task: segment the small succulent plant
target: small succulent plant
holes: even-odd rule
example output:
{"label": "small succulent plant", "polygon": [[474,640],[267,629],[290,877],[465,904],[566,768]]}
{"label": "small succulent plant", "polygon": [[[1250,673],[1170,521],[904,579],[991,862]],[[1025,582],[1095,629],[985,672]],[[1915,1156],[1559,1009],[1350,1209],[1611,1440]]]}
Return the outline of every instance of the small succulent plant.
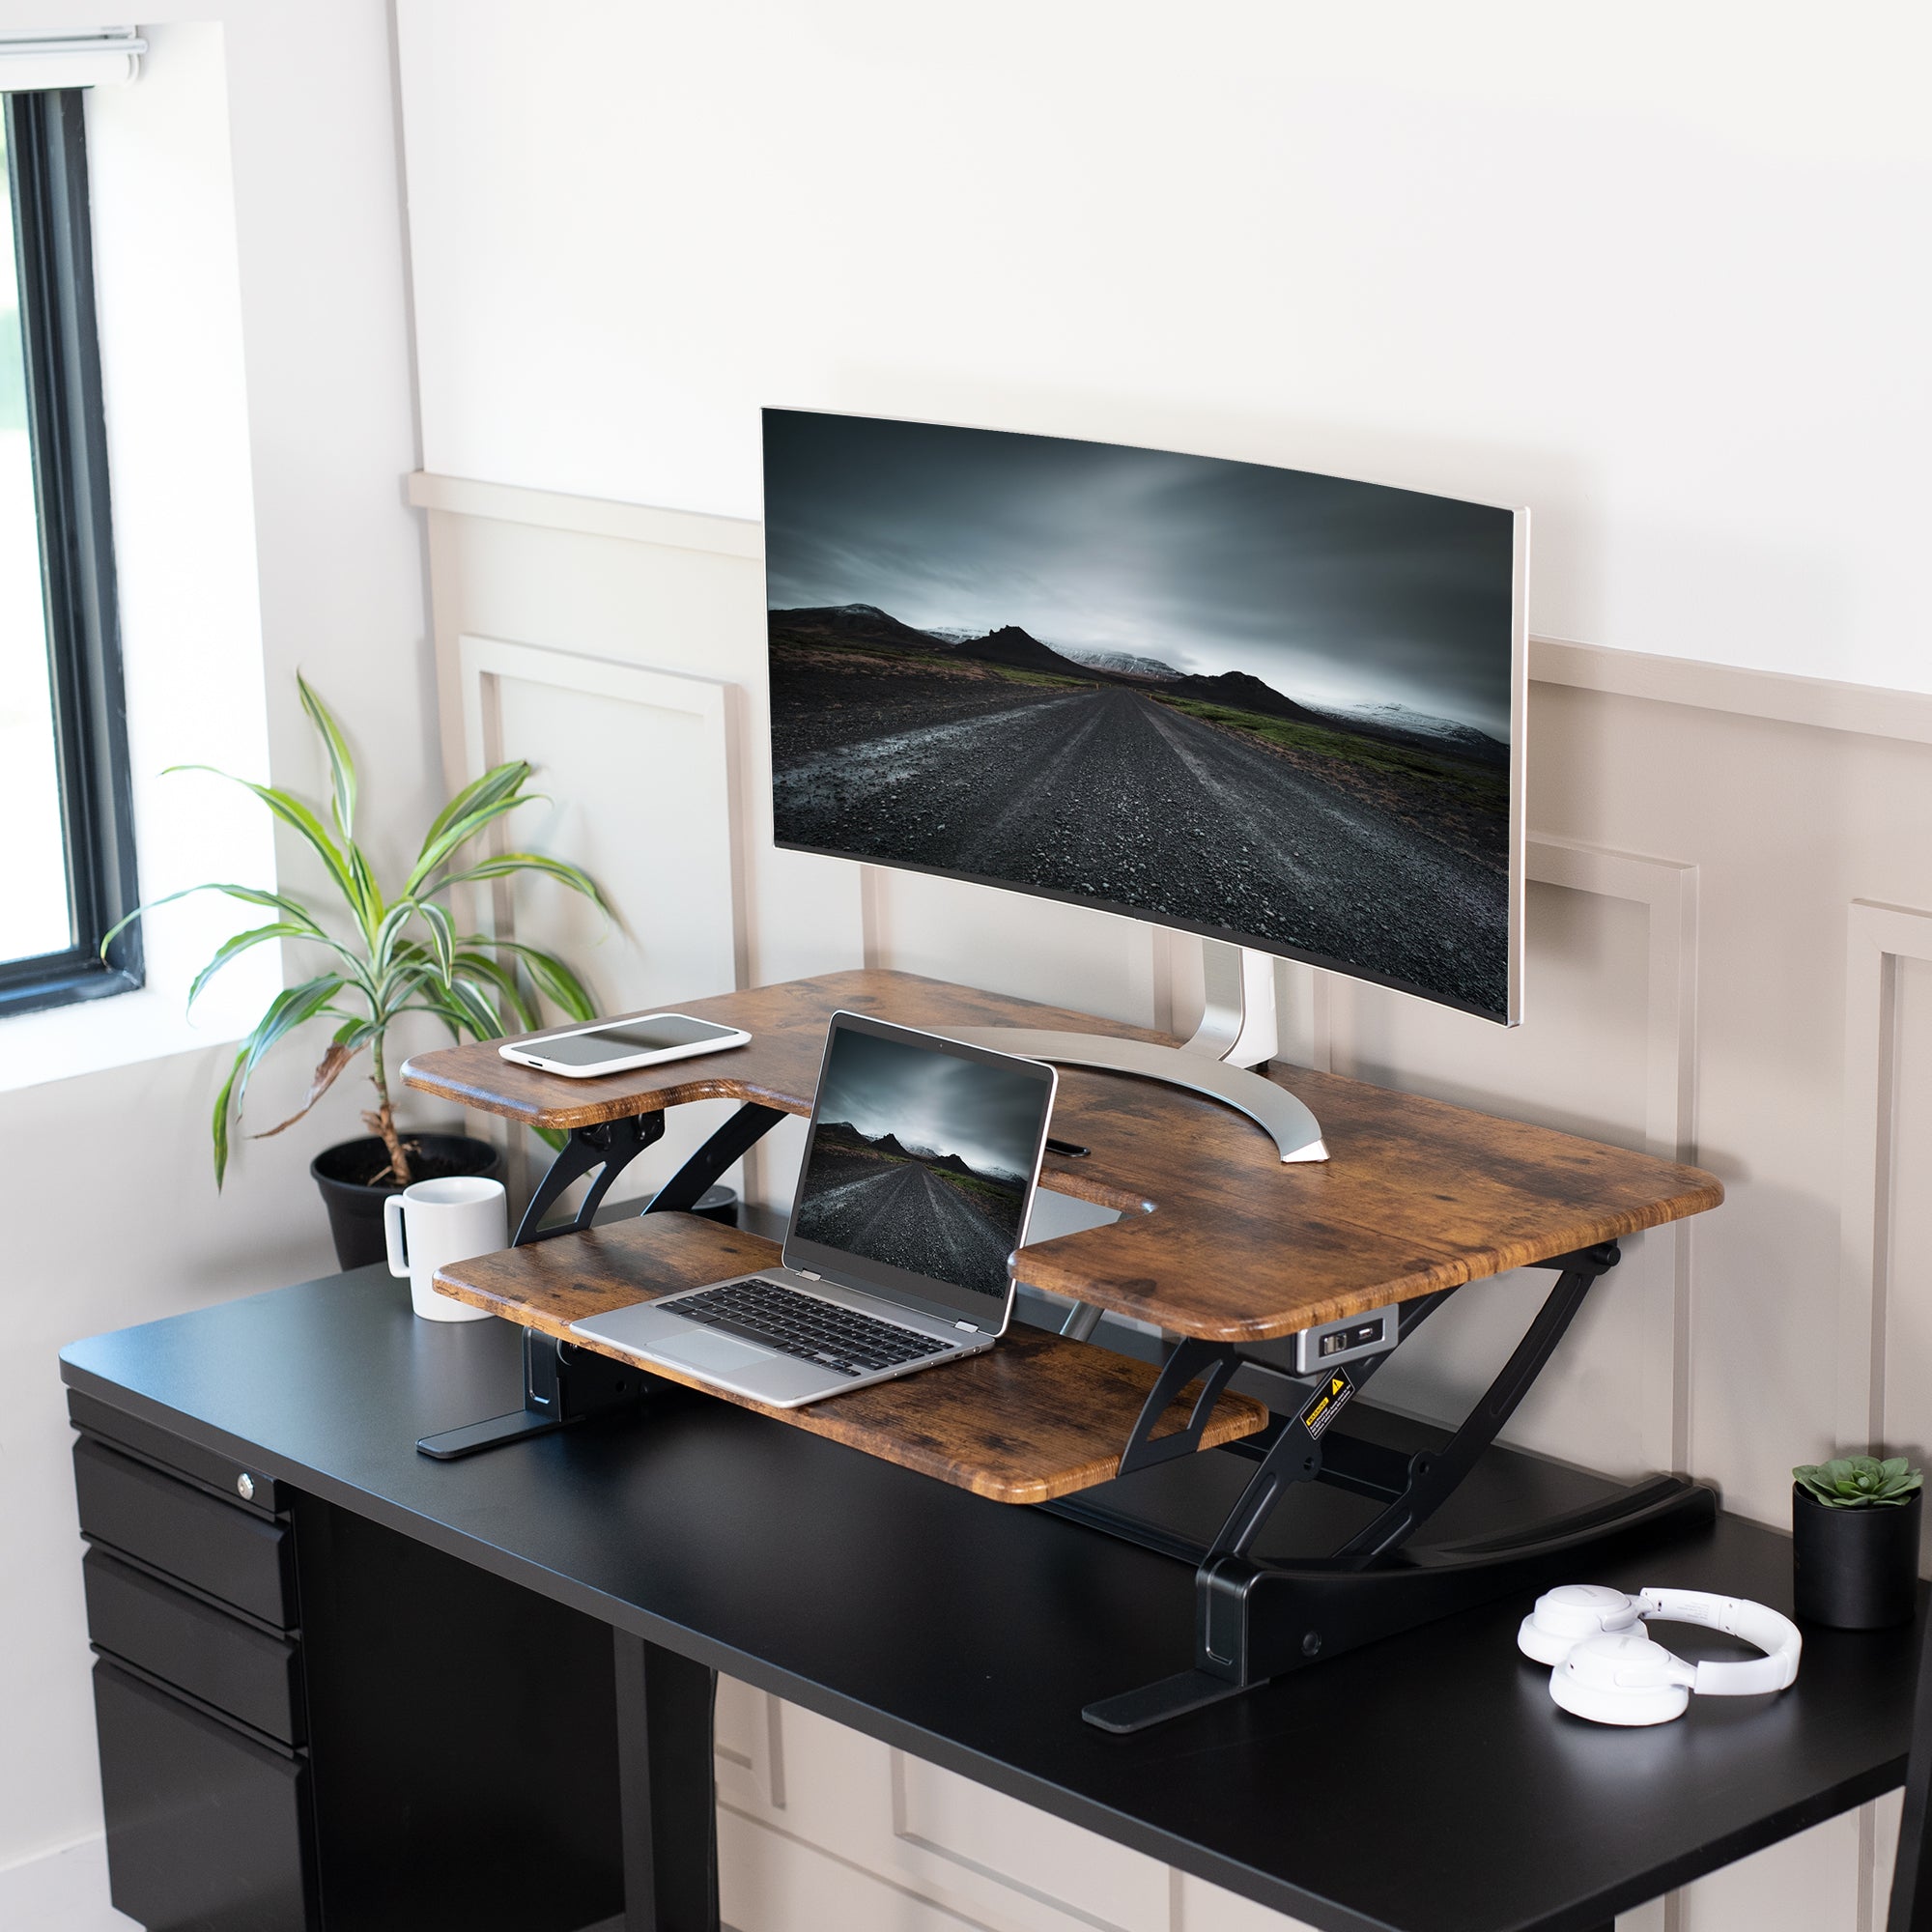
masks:
{"label": "small succulent plant", "polygon": [[1798,1487],[1818,1503],[1834,1508],[1864,1508],[1904,1505],[1920,1488],[1923,1476],[1903,1457],[1881,1460],[1866,1456],[1834,1459],[1818,1465],[1799,1465],[1791,1471]]}

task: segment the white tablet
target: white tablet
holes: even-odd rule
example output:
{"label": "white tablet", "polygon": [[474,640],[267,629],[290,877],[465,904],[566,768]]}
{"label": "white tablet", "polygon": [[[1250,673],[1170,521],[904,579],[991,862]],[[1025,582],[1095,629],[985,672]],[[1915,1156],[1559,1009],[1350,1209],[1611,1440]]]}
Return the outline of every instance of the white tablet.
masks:
{"label": "white tablet", "polygon": [[606,1022],[499,1046],[499,1054],[508,1061],[575,1079],[604,1075],[749,1044],[751,1036],[742,1031],[671,1011]]}

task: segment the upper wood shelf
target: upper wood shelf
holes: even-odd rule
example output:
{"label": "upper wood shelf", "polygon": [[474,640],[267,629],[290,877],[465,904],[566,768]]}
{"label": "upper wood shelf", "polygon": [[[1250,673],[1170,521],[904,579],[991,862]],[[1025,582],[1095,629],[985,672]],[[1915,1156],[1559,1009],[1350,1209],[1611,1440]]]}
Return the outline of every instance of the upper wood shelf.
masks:
{"label": "upper wood shelf", "polygon": [[[1116,1223],[1022,1249],[1016,1270],[1020,1281],[1194,1336],[1238,1343],[1264,1339],[1590,1246],[1711,1208],[1723,1199],[1721,1183],[1704,1171],[1568,1134],[1326,1074],[1277,1065],[1268,1076],[1303,1099],[1321,1120],[1329,1161],[1283,1165],[1266,1134],[1233,1110],[1182,1091],[1119,1074],[1062,1068],[1054,1134],[1092,1150],[1085,1159],[1048,1155],[1041,1179],[1058,1190],[1130,1211]],[[416,1055],[402,1069],[409,1085],[535,1126],[586,1126],[696,1099],[733,1098],[809,1114],[829,1014],[844,1008],[933,1030],[1003,1024],[1162,1037],[1062,1009],[897,972],[853,971],[676,1005],[676,1009],[740,1026],[754,1037],[748,1047],[628,1074],[579,1082],[514,1065],[486,1043]]]}
{"label": "upper wood shelf", "polygon": [[[989,1351],[799,1408],[776,1409],[686,1377],[669,1365],[649,1361],[648,1371],[992,1499],[1036,1504],[1111,1480],[1157,1373],[1153,1367],[1017,1324]],[[777,1264],[777,1245],[696,1216],[662,1212],[454,1264],[438,1274],[438,1289],[469,1304],[568,1341],[571,1322],[685,1288]],[[1205,1428],[1200,1447],[1211,1447],[1259,1432],[1268,1419],[1263,1404],[1224,1393]],[[1190,1387],[1155,1427],[1156,1438],[1184,1427],[1194,1396]],[[638,1360],[607,1343],[579,1345],[623,1359]]]}

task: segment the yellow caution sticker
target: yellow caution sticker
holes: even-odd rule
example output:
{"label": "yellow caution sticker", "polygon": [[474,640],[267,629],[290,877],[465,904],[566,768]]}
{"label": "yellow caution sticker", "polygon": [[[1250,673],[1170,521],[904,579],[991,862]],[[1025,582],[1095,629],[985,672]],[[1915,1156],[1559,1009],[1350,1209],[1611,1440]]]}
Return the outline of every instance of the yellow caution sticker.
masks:
{"label": "yellow caution sticker", "polygon": [[1335,1369],[1327,1373],[1320,1389],[1300,1413],[1299,1420],[1312,1437],[1319,1438],[1354,1393],[1356,1387],[1345,1369]]}

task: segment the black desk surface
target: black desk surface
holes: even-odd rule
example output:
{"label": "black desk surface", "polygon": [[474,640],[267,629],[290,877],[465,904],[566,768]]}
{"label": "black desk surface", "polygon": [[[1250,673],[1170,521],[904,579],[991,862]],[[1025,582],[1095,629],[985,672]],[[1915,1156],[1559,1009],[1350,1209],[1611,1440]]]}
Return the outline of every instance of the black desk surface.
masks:
{"label": "black desk surface", "polygon": [[[668,1387],[650,1413],[440,1464],[414,1453],[415,1438],[520,1406],[518,1333],[505,1323],[432,1324],[412,1317],[405,1285],[369,1268],[80,1342],[62,1351],[68,1383],[235,1460],[1330,1932],[1586,1932],[1634,1905],[1902,1781],[1917,1633],[1808,1633],[1800,1684],[1778,1699],[1696,1699],[1687,1719],[1649,1731],[1591,1728],[1554,1710],[1544,1672],[1517,1658],[1513,1628],[1527,1605],[1506,1602],[1346,1656],[1145,1734],[1112,1737],[1082,1723],[1082,1704],[1187,1666],[1193,1605],[1190,1570],[1045,1513],[989,1502],[709,1398]],[[1717,1588],[1789,1607],[1789,1543],[1728,1516],[1712,1532],[1590,1580]],[[1192,1460],[1237,1483],[1247,1465],[1212,1454]],[[1304,1491],[1318,1511],[1354,1499]]]}

